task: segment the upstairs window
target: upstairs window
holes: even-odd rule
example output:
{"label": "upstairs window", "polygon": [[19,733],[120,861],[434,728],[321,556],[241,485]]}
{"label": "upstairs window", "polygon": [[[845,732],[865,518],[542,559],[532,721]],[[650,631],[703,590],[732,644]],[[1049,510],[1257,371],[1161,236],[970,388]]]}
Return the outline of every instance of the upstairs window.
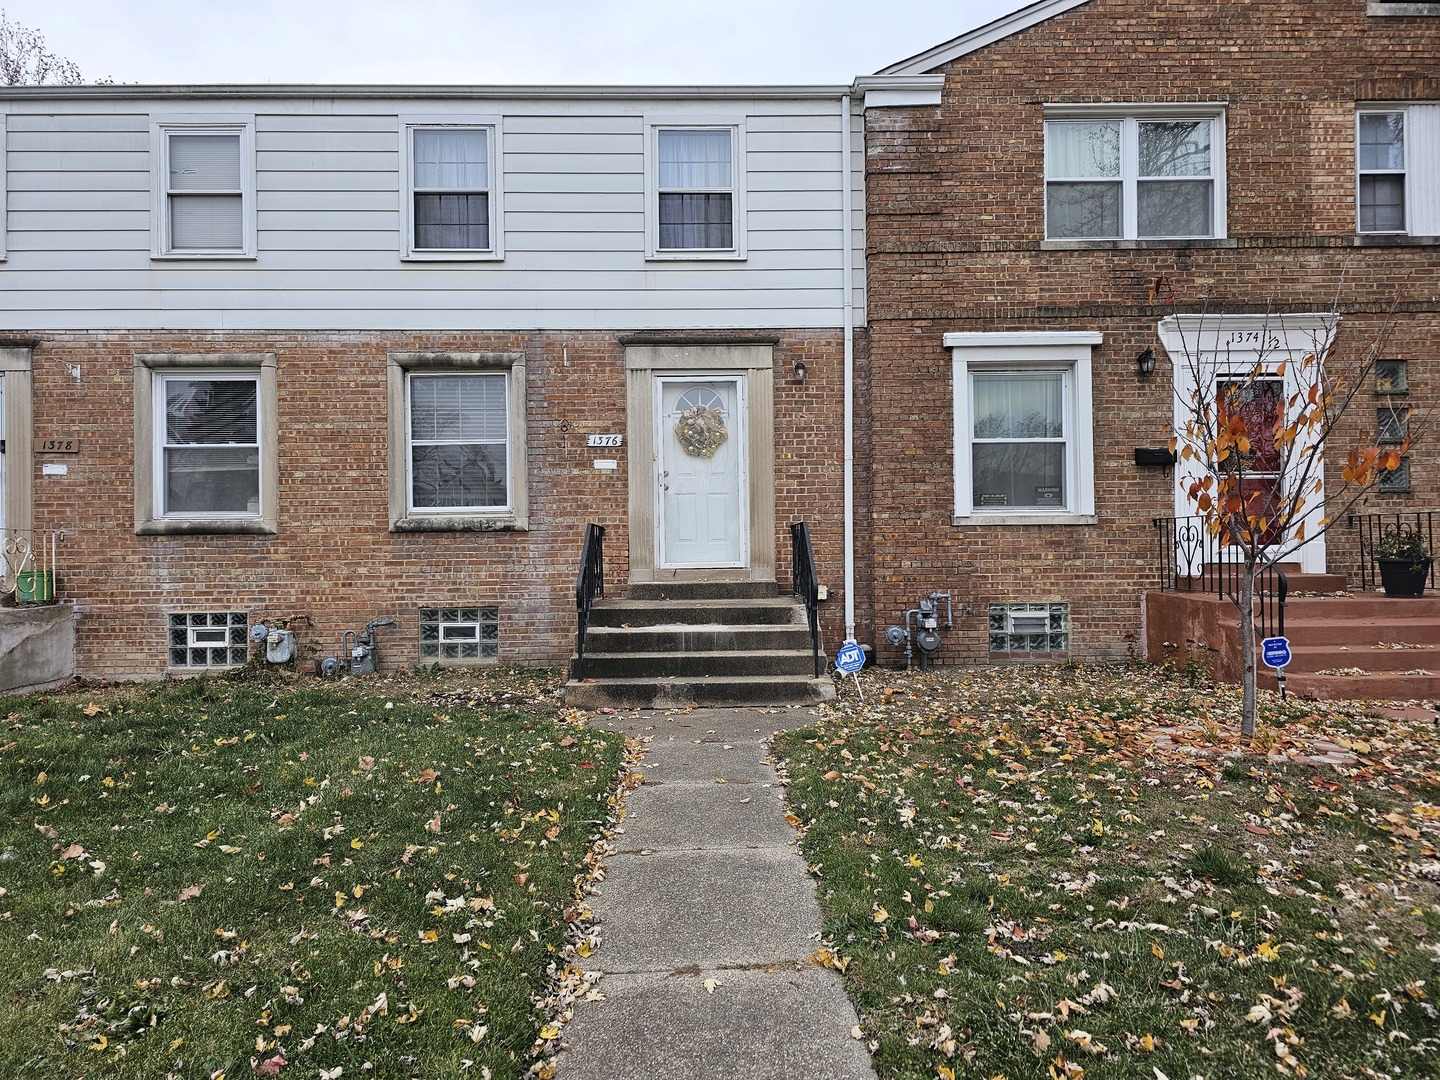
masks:
{"label": "upstairs window", "polygon": [[1045,129],[1046,167],[1046,239],[1094,240],[1212,238],[1221,235],[1218,118],[1090,117],[1046,120]]}
{"label": "upstairs window", "polygon": [[1365,233],[1406,231],[1404,111],[1364,113],[1359,114],[1357,131],[1359,231]]}
{"label": "upstairs window", "polygon": [[1359,233],[1428,236],[1440,235],[1440,104],[1420,104],[1401,107],[1371,107],[1358,112],[1356,138],[1357,186],[1357,227]]}
{"label": "upstairs window", "polygon": [[161,123],[155,128],[154,143],[159,164],[156,193],[157,228],[153,253],[159,256],[205,257],[247,257],[255,254],[253,144],[253,128],[247,123],[203,125]]}
{"label": "upstairs window", "polygon": [[499,256],[495,191],[494,130],[492,126],[446,126],[408,125],[406,131],[409,171],[407,258],[493,258]]}
{"label": "upstairs window", "polygon": [[737,128],[729,126],[654,129],[651,256],[737,257],[743,255],[741,193],[738,177]]}

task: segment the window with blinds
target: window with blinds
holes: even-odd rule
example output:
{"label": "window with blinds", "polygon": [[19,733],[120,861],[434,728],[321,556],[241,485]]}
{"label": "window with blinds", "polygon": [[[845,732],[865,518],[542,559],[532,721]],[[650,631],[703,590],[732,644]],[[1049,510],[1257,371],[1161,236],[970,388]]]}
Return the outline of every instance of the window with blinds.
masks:
{"label": "window with blinds", "polygon": [[410,511],[425,513],[507,509],[509,505],[509,408],[507,375],[500,373],[478,374],[414,374],[409,377],[409,435]]}
{"label": "window with blinds", "polygon": [[210,257],[254,255],[254,227],[253,128],[249,122],[199,125],[163,123],[156,125],[154,145],[158,160],[156,188],[157,235],[154,248],[155,255]]}

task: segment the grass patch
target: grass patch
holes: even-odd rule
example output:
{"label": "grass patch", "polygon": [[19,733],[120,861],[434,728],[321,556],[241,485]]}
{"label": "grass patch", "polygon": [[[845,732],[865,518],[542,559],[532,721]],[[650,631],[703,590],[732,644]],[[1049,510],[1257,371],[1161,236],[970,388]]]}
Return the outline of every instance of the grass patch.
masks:
{"label": "grass patch", "polygon": [[[1211,1078],[1281,1074],[1345,1078],[1440,1074],[1440,1015],[1433,1001],[1440,953],[1440,738],[1430,724],[1408,728],[1352,709],[1263,701],[1264,753],[1244,752],[1233,731],[1238,704],[1229,690],[1122,668],[1029,668],[872,677],[864,704],[852,698],[829,708],[817,726],[777,738],[776,750],[790,778],[789,807],[803,822],[805,852],[819,883],[833,963],[842,967],[882,1078],[1001,1077]],[[1289,760],[1318,737],[1353,750],[1354,760],[1341,770]],[[1150,736],[1163,727],[1172,741],[1157,747]]]}
{"label": "grass patch", "polygon": [[404,1076],[517,1075],[545,1049],[543,1003],[566,964],[571,926],[584,917],[576,886],[611,811],[624,744],[619,737],[556,721],[550,688],[532,676],[466,675],[464,682],[375,680],[358,688],[213,679],[0,700],[0,844],[0,1076],[203,1077],[259,1074]]}

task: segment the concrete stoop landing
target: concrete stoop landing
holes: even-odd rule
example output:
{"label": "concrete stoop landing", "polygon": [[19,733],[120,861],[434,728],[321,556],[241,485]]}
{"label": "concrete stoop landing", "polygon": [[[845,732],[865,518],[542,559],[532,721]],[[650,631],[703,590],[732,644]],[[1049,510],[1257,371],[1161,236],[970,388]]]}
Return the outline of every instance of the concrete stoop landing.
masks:
{"label": "concrete stoop landing", "polygon": [[591,900],[600,943],[586,967],[602,972],[598,1001],[581,1000],[563,1036],[567,1049],[559,1058],[558,1080],[633,1080],[640,1077],[702,1077],[708,1080],[792,1080],[803,1076],[839,1080],[875,1080],[866,1045],[850,1034],[858,1020],[837,973],[814,964],[822,924],[813,884],[788,823],[776,773],[766,759],[771,732],[814,722],[810,710],[699,709],[675,714],[647,712],[594,718],[596,723],[644,740],[643,783],[626,798],[626,812],[597,894]]}
{"label": "concrete stoop landing", "polygon": [[809,704],[834,698],[834,683],[828,678],[815,678],[813,657],[803,602],[792,596],[779,594],[774,583],[740,582],[678,582],[632,585],[624,598],[599,600],[592,607],[582,680],[566,683],[565,703],[578,708],[667,708]]}

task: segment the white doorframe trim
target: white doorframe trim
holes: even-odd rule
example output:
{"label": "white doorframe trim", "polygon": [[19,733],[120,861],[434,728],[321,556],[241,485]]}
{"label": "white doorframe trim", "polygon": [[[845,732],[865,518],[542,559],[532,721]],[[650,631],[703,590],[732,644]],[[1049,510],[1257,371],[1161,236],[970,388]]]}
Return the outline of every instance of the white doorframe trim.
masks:
{"label": "white doorframe trim", "polygon": [[[1285,360],[1284,388],[1287,398],[1300,390],[1299,376],[1304,358],[1314,355],[1323,363],[1339,326],[1340,316],[1332,312],[1220,315],[1192,314],[1168,316],[1158,324],[1158,335],[1171,360],[1175,431],[1183,430],[1195,377],[1212,387],[1218,378],[1229,374],[1248,375],[1261,362],[1272,372]],[[1196,514],[1186,494],[1190,483],[1203,473],[1203,463],[1179,461],[1175,469],[1175,511],[1177,518]],[[1325,535],[1312,535],[1288,557],[1298,561],[1303,573],[1324,573],[1326,568]],[[1307,504],[1304,519],[1317,522],[1325,516],[1323,488]],[[1308,442],[1299,441],[1292,453],[1304,453]]]}

